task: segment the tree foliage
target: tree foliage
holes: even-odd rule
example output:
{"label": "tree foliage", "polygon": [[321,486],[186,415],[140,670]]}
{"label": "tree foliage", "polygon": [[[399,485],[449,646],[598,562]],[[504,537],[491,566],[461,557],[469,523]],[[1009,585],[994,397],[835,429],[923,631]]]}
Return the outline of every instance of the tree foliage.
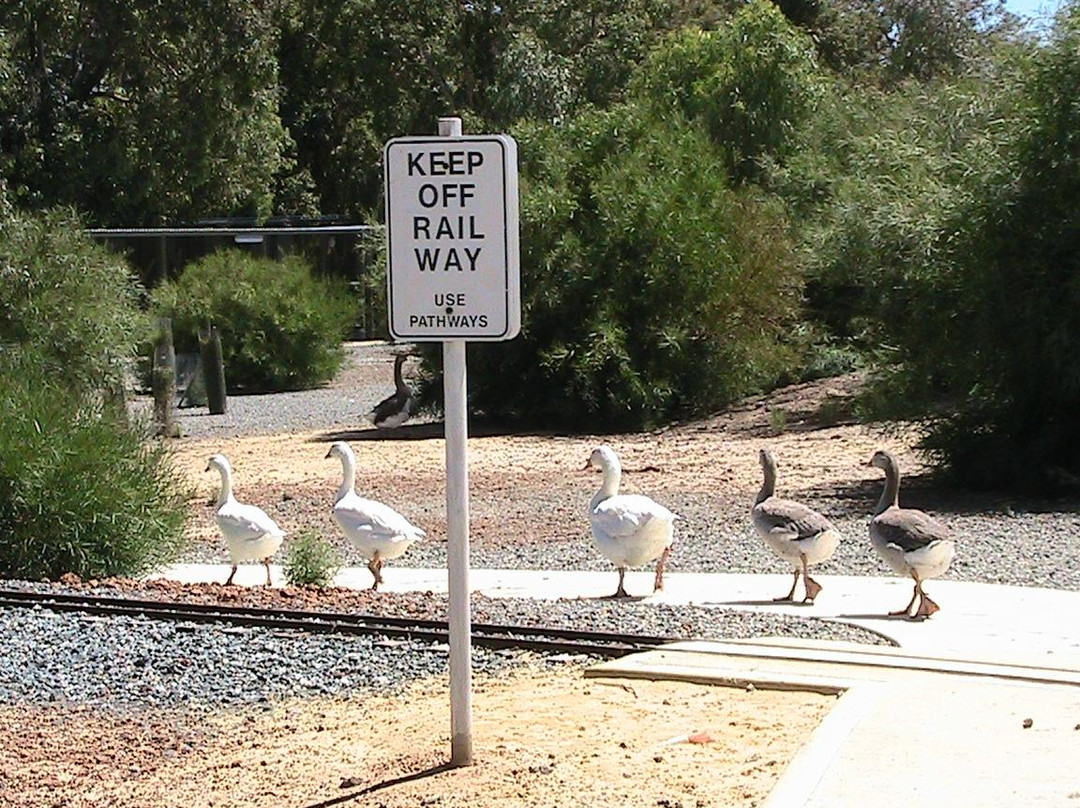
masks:
{"label": "tree foliage", "polygon": [[165,4],[151,0],[122,3],[106,0],[52,2],[4,0],[0,3],[7,74],[0,82],[0,117],[4,129],[0,167],[23,206],[74,205],[94,223],[129,226],[184,222],[210,215],[244,214],[265,217],[273,209],[275,187],[287,185],[289,138],[278,116],[276,33],[271,4],[227,1],[209,4],[187,0]]}
{"label": "tree foliage", "polygon": [[764,160],[782,160],[790,154],[799,142],[799,135],[812,115],[823,88],[811,39],[791,26],[771,2],[756,0],[748,4],[715,31],[683,30],[654,51],[637,77],[637,90],[662,108],[673,108],[692,121],[700,122],[730,162],[728,173],[738,180],[758,179]]}

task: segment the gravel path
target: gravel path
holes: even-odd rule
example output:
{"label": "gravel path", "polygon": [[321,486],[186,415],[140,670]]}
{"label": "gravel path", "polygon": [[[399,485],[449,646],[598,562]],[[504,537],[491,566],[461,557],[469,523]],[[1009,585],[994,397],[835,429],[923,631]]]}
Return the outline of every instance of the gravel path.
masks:
{"label": "gravel path", "polygon": [[[374,637],[343,637],[251,629],[217,628],[194,624],[160,622],[123,617],[97,618],[69,613],[19,610],[0,612],[0,636],[4,636],[4,653],[0,660],[0,704],[76,704],[113,709],[261,705],[293,697],[318,696],[353,697],[374,691],[391,692],[416,680],[446,673],[448,648],[417,643],[394,643]],[[474,649],[473,659],[476,672],[495,673],[523,662],[528,656],[518,652]]]}
{"label": "gravel path", "polygon": [[[444,646],[360,636],[305,635],[298,632],[153,621],[123,617],[108,619],[36,609],[0,610],[0,634],[4,639],[4,653],[0,658],[0,704],[76,704],[113,709],[269,705],[286,698],[316,696],[351,698],[375,691],[391,692],[416,680],[448,673],[448,649]],[[568,600],[554,601],[504,600],[473,597],[473,617],[477,622],[529,626],[537,625],[701,639],[731,639],[771,636],[845,640],[873,644],[889,644],[883,637],[857,627],[811,619],[694,607]],[[446,597],[417,594],[370,597],[364,611],[445,620]],[[544,659],[526,652],[473,648],[473,663],[476,673],[495,674],[523,664],[536,664]],[[586,657],[548,656],[547,664],[585,663]],[[18,588],[44,590],[56,587],[23,584]],[[333,596],[324,596],[323,607],[335,607]],[[90,590],[115,595],[115,590]]]}

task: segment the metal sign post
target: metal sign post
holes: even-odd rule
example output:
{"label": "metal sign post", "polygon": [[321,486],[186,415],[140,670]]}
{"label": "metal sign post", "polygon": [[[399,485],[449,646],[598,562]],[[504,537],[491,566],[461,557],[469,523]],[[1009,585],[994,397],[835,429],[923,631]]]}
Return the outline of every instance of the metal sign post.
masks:
{"label": "metal sign post", "polygon": [[389,141],[385,149],[389,332],[397,339],[443,342],[445,418],[452,766],[464,766],[473,763],[471,715],[471,621],[470,614],[466,340],[504,340],[514,338],[520,329],[520,311],[516,143],[506,135],[463,137],[460,118],[439,118],[439,137],[402,137]]}

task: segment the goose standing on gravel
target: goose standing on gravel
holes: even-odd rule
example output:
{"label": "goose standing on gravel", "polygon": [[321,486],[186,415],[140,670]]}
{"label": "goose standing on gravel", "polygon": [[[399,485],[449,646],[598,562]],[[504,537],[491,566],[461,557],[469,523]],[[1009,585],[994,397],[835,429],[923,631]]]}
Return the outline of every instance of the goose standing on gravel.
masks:
{"label": "goose standing on gravel", "polygon": [[223,454],[215,454],[209,458],[206,471],[216,468],[221,477],[221,486],[217,501],[216,522],[225,539],[232,565],[231,572],[224,585],[231,586],[240,561],[260,559],[266,568],[267,586],[271,586],[270,558],[279,550],[285,534],[274,520],[258,507],[238,502],[232,492],[232,466]]}
{"label": "goose standing on gravel", "polygon": [[377,404],[370,413],[372,422],[377,428],[395,428],[401,425],[410,416],[414,403],[414,395],[412,389],[404,380],[402,372],[403,365],[406,360],[406,354],[400,353],[395,357],[394,368],[395,392]]}
{"label": "goose standing on gravel", "polygon": [[841,538],[840,534],[825,517],[802,503],[774,497],[777,463],[769,449],[761,449],[759,455],[764,477],[764,481],[752,511],[753,525],[771,549],[782,559],[793,565],[794,577],[791,589],[786,596],[776,598],[776,602],[793,601],[800,573],[803,577],[805,594],[802,603],[812,603],[822,587],[809,576],[809,566],[823,562],[833,555]]}
{"label": "goose standing on gravel", "polygon": [[[886,451],[877,450],[868,464],[883,470],[886,476],[886,483],[869,528],[871,542],[874,548],[896,574],[911,577],[915,581],[912,597],[904,610],[889,613],[895,616],[928,617],[941,608],[922,589],[923,580],[940,577],[949,567],[955,554],[955,546],[946,527],[921,510],[900,508],[898,502],[900,479],[899,467],[894,457]],[[913,615],[910,611],[918,596],[920,604]]]}
{"label": "goose standing on gravel", "polygon": [[356,457],[349,444],[342,440],[332,444],[325,458],[338,457],[343,464],[343,481],[336,495],[332,516],[342,531],[364,558],[368,560],[368,567],[374,579],[371,589],[376,590],[379,584],[383,582],[381,571],[384,561],[400,557],[413,544],[423,538],[425,531],[411,524],[404,516],[385,504],[358,496],[355,491]]}
{"label": "goose standing on gravel", "polygon": [[615,452],[609,446],[600,446],[592,451],[585,468],[598,467],[603,471],[602,486],[589,504],[589,519],[597,549],[618,568],[618,587],[613,597],[628,597],[623,582],[627,568],[642,565],[658,559],[654,583],[654,592],[663,588],[663,573],[673,540],[673,525],[678,516],[644,495],[618,493],[621,477],[621,466]]}

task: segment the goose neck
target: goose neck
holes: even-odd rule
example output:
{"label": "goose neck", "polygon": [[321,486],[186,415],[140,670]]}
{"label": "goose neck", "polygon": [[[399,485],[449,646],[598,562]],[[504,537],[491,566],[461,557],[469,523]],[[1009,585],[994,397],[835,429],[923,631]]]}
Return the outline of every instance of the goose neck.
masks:
{"label": "goose neck", "polygon": [[217,507],[220,508],[233,498],[232,487],[232,474],[231,469],[219,465],[219,470],[221,478],[221,485],[217,501]]}
{"label": "goose neck", "polygon": [[343,469],[343,479],[338,491],[335,501],[339,501],[355,489],[355,458],[348,454],[343,453],[341,457]]}
{"label": "goose neck", "polygon": [[755,501],[755,504],[759,504],[773,496],[775,490],[776,474],[776,469],[770,464],[765,464],[763,467],[764,481]]}
{"label": "goose neck", "polygon": [[407,392],[408,388],[404,381],[402,368],[404,363],[404,357],[399,357],[395,360],[394,371],[395,388],[400,392]]}
{"label": "goose neck", "polygon": [[898,496],[900,480],[900,474],[898,469],[894,465],[890,465],[885,468],[886,479],[884,488],[875,510],[875,515],[881,514],[890,507],[894,507],[898,505]]}
{"label": "goose neck", "polygon": [[596,501],[601,501],[617,494],[619,490],[621,479],[621,469],[618,463],[608,463],[603,468],[603,477],[600,489],[595,497]]}

